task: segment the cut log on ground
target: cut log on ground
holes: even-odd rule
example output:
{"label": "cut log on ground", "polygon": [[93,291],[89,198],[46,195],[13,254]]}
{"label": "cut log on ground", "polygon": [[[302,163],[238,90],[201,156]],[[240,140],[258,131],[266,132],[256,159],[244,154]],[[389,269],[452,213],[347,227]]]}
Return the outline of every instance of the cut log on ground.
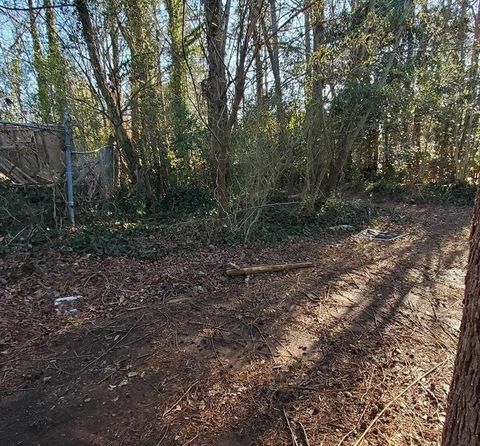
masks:
{"label": "cut log on ground", "polygon": [[275,272],[296,269],[302,268],[313,267],[313,264],[310,262],[305,262],[301,263],[291,263],[283,264],[265,265],[261,265],[246,267],[241,267],[229,269],[226,269],[226,276],[233,276],[248,275],[269,272]]}

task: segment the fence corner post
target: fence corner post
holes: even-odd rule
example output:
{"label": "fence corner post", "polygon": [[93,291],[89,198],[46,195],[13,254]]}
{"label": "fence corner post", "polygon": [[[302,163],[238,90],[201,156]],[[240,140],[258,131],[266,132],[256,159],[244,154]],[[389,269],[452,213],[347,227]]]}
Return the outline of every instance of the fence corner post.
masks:
{"label": "fence corner post", "polygon": [[69,221],[72,227],[75,227],[74,203],[73,184],[72,151],[73,144],[73,140],[70,116],[67,112],[63,113],[64,138],[65,148],[66,182],[67,197],[66,204],[68,216]]}

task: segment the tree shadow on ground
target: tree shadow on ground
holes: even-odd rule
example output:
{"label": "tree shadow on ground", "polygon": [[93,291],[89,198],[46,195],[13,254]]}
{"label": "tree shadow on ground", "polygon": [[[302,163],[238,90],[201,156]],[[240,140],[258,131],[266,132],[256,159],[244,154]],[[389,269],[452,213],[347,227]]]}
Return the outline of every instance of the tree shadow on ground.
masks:
{"label": "tree shadow on ground", "polygon": [[[424,367],[423,350],[411,343],[407,333],[418,321],[420,332],[432,331],[440,337],[443,332],[433,323],[415,319],[409,304],[423,310],[425,302],[412,291],[428,288],[439,274],[460,263],[466,249],[458,244],[466,220],[450,217],[448,224],[435,226],[431,231],[423,230],[414,237],[385,245],[338,237],[322,241],[301,240],[289,246],[240,252],[240,257],[244,262],[310,259],[317,265],[313,270],[255,277],[248,282],[239,279],[227,280],[216,273],[218,265],[239,251],[228,251],[215,255],[207,251],[197,252],[198,269],[193,278],[187,261],[170,265],[168,259],[159,265],[170,282],[167,290],[158,285],[142,292],[151,298],[112,317],[95,328],[85,323],[50,338],[36,353],[38,358],[25,358],[15,364],[23,373],[38,376],[27,380],[2,400],[0,411],[5,422],[0,427],[0,435],[7,444],[90,445],[180,445],[184,444],[226,446],[292,444],[284,416],[289,418],[301,445],[303,425],[312,444],[335,444],[352,429],[349,441],[375,417],[392,387],[392,378],[411,362],[409,348],[415,348],[419,367]],[[366,392],[377,404],[364,400],[360,394]],[[432,353],[438,356],[446,352],[441,346]],[[373,375],[384,371],[382,381]],[[402,339],[399,330],[407,332]]]}
{"label": "tree shadow on ground", "polygon": [[[321,410],[313,409],[317,417],[307,416],[309,407],[304,404],[305,400],[313,400],[320,389],[328,388],[338,395],[348,382],[349,394],[364,382],[364,372],[376,357],[391,352],[392,344],[384,338],[393,324],[399,324],[408,331],[410,322],[398,315],[413,288],[421,288],[431,282],[430,278],[424,275],[427,266],[429,274],[434,277],[454,264],[463,253],[454,245],[436,252],[435,246],[441,246],[453,232],[460,230],[460,225],[435,234],[395,252],[395,260],[392,266],[369,280],[362,291],[363,301],[352,303],[341,317],[321,328],[319,338],[306,347],[301,361],[292,363],[284,373],[278,373],[259,387],[255,387],[252,392],[256,402],[238,423],[238,426],[249,426],[242,430],[244,444],[269,444],[267,439],[272,431],[277,433],[273,444],[289,444],[289,435],[285,426],[284,411],[296,413],[294,417],[304,419],[303,425],[310,427],[322,419],[325,427],[343,427],[343,432],[359,414],[352,413],[347,403],[334,397],[324,402]],[[309,284],[307,291],[315,291],[325,286],[325,275],[332,284],[341,276],[350,276],[368,268],[372,262],[358,266],[354,259],[347,268],[339,268],[335,277],[330,273],[320,273],[318,282]],[[277,328],[286,325],[273,320],[270,325],[262,323],[263,337],[281,339],[286,332]],[[285,300],[283,307],[276,309],[275,313],[291,312],[294,303]],[[379,409],[375,407],[364,420],[368,421],[374,417]],[[262,400],[269,409],[261,414]],[[322,438],[313,437],[314,444],[319,444]],[[284,432],[284,438],[279,439],[278,432]],[[313,426],[312,431],[318,433],[318,426]],[[290,319],[296,320],[298,315],[290,315]],[[298,406],[302,406],[306,410],[302,413]],[[303,316],[304,309],[298,310]]]}

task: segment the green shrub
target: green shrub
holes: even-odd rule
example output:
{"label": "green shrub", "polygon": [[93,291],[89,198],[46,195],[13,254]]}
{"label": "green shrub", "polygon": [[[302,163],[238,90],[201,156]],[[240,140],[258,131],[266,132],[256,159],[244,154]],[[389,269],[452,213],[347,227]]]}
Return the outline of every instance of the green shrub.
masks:
{"label": "green shrub", "polygon": [[476,192],[476,185],[469,183],[463,183],[459,184],[432,182],[417,186],[410,186],[400,182],[389,181],[384,178],[377,182],[368,184],[365,191],[377,196],[404,201],[411,203],[429,203],[459,205],[459,206],[472,205],[474,201]]}
{"label": "green shrub", "polygon": [[355,228],[358,228],[363,226],[373,218],[377,214],[377,210],[370,203],[360,200],[344,200],[337,198],[330,198],[324,205],[318,215],[318,222],[323,225],[328,226],[350,225]]}
{"label": "green shrub", "polygon": [[118,227],[112,227],[101,225],[91,225],[79,228],[69,236],[68,241],[69,248],[74,251],[92,253],[100,255],[104,255],[115,256],[129,254],[132,250],[131,242],[134,231],[128,229],[124,226]]}
{"label": "green shrub", "polygon": [[213,197],[209,191],[195,185],[187,185],[185,186],[177,186],[169,189],[166,195],[160,203],[161,207],[166,211],[180,217],[195,216],[207,215],[214,207],[214,202]]}
{"label": "green shrub", "polygon": [[418,190],[413,197],[416,202],[428,202],[444,204],[450,204],[462,206],[467,205],[473,205],[476,193],[476,186],[468,183],[454,184],[445,184],[432,182],[425,185],[418,189]]}
{"label": "green shrub", "polygon": [[64,215],[65,207],[58,185],[54,194],[52,187],[20,187],[0,182],[0,237],[3,237],[5,243],[15,242],[22,242],[39,243],[49,239],[58,232],[56,229],[62,225],[62,219]]}
{"label": "green shrub", "polygon": [[[364,201],[358,200],[345,200],[337,198],[328,199],[317,213],[305,213],[303,209],[297,205],[275,206],[265,208],[262,213],[251,233],[250,241],[256,243],[271,243],[284,240],[291,236],[314,235],[320,231],[331,226],[350,225],[352,230],[357,230],[365,225],[378,214],[377,208]],[[224,236],[228,244],[243,243],[245,232],[230,228],[226,228]]]}
{"label": "green shrub", "polygon": [[375,182],[368,183],[365,189],[366,192],[375,195],[381,195],[385,196],[389,198],[394,198],[401,199],[408,195],[409,192],[407,186],[400,182],[396,182],[387,180],[384,177]]}

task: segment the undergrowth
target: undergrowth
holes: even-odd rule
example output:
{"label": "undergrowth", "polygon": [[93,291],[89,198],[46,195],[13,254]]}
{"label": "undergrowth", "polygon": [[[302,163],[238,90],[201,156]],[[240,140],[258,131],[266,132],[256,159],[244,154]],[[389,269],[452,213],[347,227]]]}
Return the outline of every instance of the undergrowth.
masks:
{"label": "undergrowth", "polygon": [[53,237],[57,237],[62,228],[63,220],[61,215],[65,206],[63,198],[56,186],[42,187],[13,187],[0,181],[0,254],[5,254],[13,243],[27,242],[31,244],[43,243]]}
{"label": "undergrowth", "polygon": [[128,255],[143,259],[156,259],[162,256],[182,251],[195,249],[210,242],[212,233],[208,231],[212,223],[205,219],[196,219],[175,224],[140,223],[130,223],[114,222],[80,226],[67,237],[62,249],[66,251],[71,251],[85,253],[92,253],[97,255],[116,256]]}
{"label": "undergrowth", "polygon": [[[174,224],[117,222],[87,225],[80,227],[68,237],[65,249],[78,252],[112,256],[129,255],[146,259],[154,259],[166,254],[185,249],[193,249],[212,242],[232,245],[243,243],[243,233],[236,232],[232,227],[216,225],[211,218],[196,218],[183,223]],[[377,213],[376,208],[360,200],[350,201],[330,199],[318,213],[311,215],[303,214],[300,209],[270,208],[263,213],[252,233],[251,243],[261,244],[281,241],[293,236],[314,235],[332,226],[347,225],[352,230],[356,230],[367,224]]]}
{"label": "undergrowth", "polygon": [[161,200],[148,203],[142,195],[130,193],[121,194],[113,199],[89,199],[79,194],[75,198],[75,210],[78,229],[71,234],[65,230],[68,226],[65,214],[65,200],[61,186],[50,186],[30,188],[13,186],[5,183],[0,183],[0,255],[7,253],[14,243],[27,243],[32,245],[65,236],[68,241],[68,249],[83,252],[90,252],[106,255],[123,255],[136,251],[136,255],[147,257],[151,256],[150,250],[137,247],[132,241],[158,230],[161,225],[169,225],[199,217],[207,217],[214,207],[213,197],[205,190],[192,185],[170,189]]}
{"label": "undergrowth", "polygon": [[[213,243],[240,244],[245,242],[245,229],[218,223],[211,215],[215,204],[212,195],[195,185],[170,189],[163,199],[154,204],[143,202],[138,196],[130,195],[89,207],[80,201],[77,210],[77,219],[80,223],[74,232],[65,231],[63,198],[58,191],[54,194],[51,188],[36,189],[12,188],[0,184],[0,254],[5,253],[13,243],[41,243],[51,239],[58,239],[63,250],[111,256],[130,255],[141,258],[152,259],[184,249],[195,249],[202,245]],[[272,206],[263,208],[248,235],[248,242],[254,244],[276,243],[297,236],[313,236],[324,233],[331,227],[339,227],[347,231],[357,231],[373,223],[380,209],[366,200],[331,198],[316,213],[306,213],[299,204]],[[436,202],[441,204],[466,205],[473,203],[476,188],[471,185],[446,185],[433,183],[414,189],[384,180],[369,184],[367,190],[371,196],[396,199],[416,203]]]}
{"label": "undergrowth", "polygon": [[416,186],[411,186],[403,183],[395,182],[384,178],[374,182],[368,183],[365,188],[366,192],[370,194],[374,197],[385,198],[403,201],[409,203],[424,204],[428,203],[437,204],[463,206],[473,205],[476,193],[476,185],[471,183],[463,183],[459,184],[432,182]]}
{"label": "undergrowth", "polygon": [[[358,230],[368,224],[378,213],[378,209],[365,201],[361,200],[345,200],[337,198],[331,198],[315,213],[305,213],[300,207],[276,207],[266,208],[261,215],[250,239],[250,243],[266,243],[279,242],[294,236],[311,235],[316,235],[332,227],[342,227],[347,230],[352,231]],[[242,243],[244,234],[227,228],[225,232],[225,240],[230,244]]]}

